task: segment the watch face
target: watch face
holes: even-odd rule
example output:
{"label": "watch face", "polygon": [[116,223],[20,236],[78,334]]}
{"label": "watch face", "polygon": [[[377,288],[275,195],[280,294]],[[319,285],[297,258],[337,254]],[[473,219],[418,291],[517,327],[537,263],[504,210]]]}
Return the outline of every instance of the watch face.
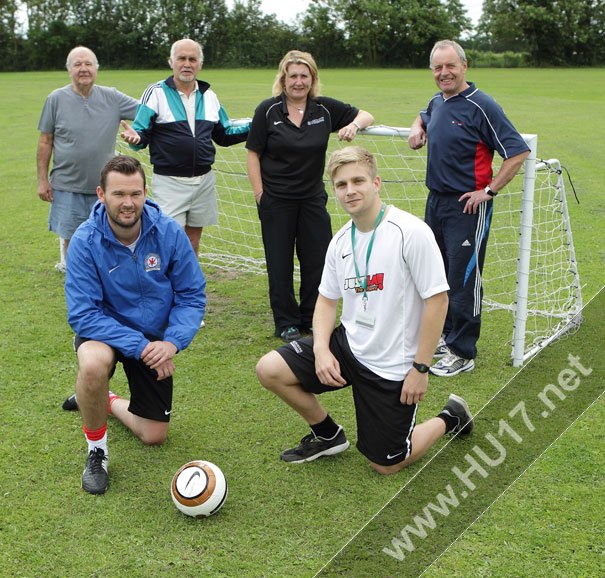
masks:
{"label": "watch face", "polygon": [[414,362],[413,365],[415,369],[421,373],[426,373],[429,371],[429,367],[425,364],[419,363]]}

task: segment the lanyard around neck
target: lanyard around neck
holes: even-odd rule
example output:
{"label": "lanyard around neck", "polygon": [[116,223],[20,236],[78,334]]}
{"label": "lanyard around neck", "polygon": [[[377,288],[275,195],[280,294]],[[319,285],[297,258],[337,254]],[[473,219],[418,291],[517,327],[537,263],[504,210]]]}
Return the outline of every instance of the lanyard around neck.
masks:
{"label": "lanyard around neck", "polygon": [[[365,274],[362,279],[361,284],[363,291],[363,298],[364,310],[368,299],[367,294],[367,279],[369,259],[372,251],[374,239],[377,228],[381,221],[386,209],[386,204],[383,203],[374,225],[371,237],[367,247],[365,266]],[[353,221],[351,228],[351,238],[353,259],[356,275],[359,280],[361,278],[355,254],[355,237],[356,227]]]}

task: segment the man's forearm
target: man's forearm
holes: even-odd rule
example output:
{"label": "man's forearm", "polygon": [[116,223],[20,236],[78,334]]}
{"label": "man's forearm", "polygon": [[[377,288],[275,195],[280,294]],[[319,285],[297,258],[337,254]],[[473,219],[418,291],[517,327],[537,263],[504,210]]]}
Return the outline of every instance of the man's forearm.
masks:
{"label": "man's forearm", "polygon": [[514,177],[517,174],[525,160],[529,154],[529,151],[515,156],[508,159],[504,160],[497,174],[490,183],[490,188],[498,192],[508,184]]}
{"label": "man's forearm", "polygon": [[313,320],[313,332],[314,348],[320,348],[324,349],[328,348],[331,335],[334,330],[336,322],[337,300],[331,300],[319,295],[316,304]]}
{"label": "man's forearm", "polygon": [[52,140],[49,141],[41,138],[38,144],[37,153],[37,177],[39,182],[44,182],[48,180],[48,176],[50,161],[52,154]]}
{"label": "man's forearm", "polygon": [[446,315],[448,307],[448,297],[446,292],[442,292],[431,297],[426,300],[421,322],[418,348],[416,354],[415,361],[428,365],[430,365],[438,342],[443,330]]}

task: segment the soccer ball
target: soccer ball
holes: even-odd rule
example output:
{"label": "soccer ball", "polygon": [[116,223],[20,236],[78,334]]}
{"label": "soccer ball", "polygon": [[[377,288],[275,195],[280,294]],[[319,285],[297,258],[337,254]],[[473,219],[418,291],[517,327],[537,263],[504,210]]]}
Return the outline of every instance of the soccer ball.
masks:
{"label": "soccer ball", "polygon": [[198,518],[207,517],[217,512],[224,505],[228,492],[227,482],[224,475],[218,466],[208,461],[196,460],[185,464],[175,473],[171,485],[171,496],[177,508],[186,515]]}

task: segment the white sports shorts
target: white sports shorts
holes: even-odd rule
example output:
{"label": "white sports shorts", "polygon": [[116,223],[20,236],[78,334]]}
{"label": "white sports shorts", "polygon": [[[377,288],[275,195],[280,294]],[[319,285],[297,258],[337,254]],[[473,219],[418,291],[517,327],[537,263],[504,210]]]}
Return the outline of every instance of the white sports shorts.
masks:
{"label": "white sports shorts", "polygon": [[192,177],[177,177],[152,174],[151,195],[154,201],[159,205],[163,212],[176,220],[181,226],[200,227],[218,224],[218,209],[215,185],[216,181],[215,173],[211,171],[203,175]]}

